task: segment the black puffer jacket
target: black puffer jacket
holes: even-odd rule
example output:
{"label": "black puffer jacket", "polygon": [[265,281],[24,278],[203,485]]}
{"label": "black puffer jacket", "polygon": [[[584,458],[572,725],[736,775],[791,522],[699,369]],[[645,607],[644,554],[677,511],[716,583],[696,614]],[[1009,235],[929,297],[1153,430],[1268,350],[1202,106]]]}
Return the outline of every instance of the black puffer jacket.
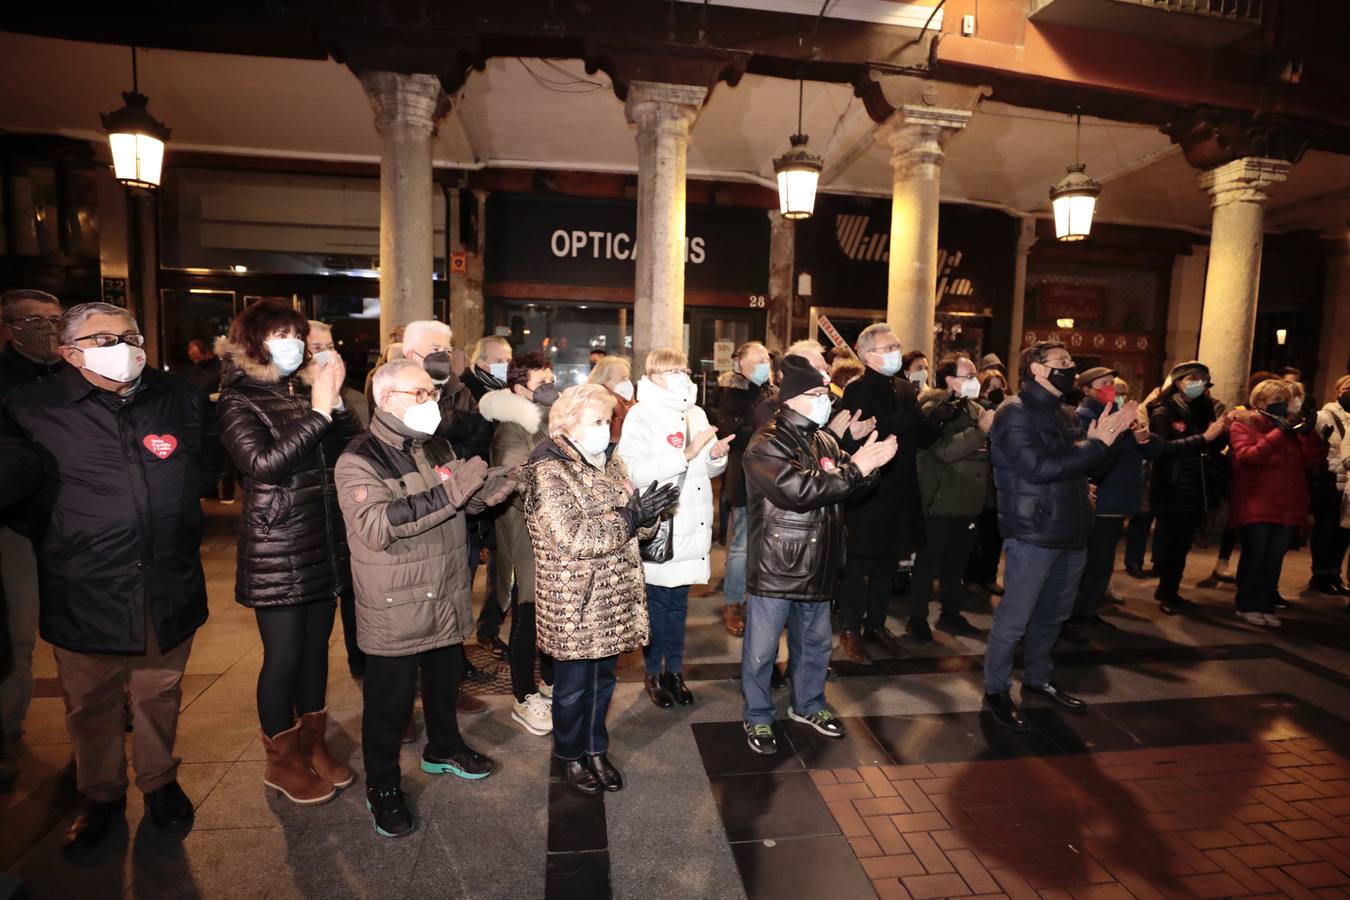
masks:
{"label": "black puffer jacket", "polygon": [[1189,401],[1180,391],[1170,388],[1149,409],[1150,430],[1164,441],[1162,456],[1153,463],[1150,499],[1152,511],[1157,515],[1176,514],[1203,514],[1216,504],[1223,488],[1223,477],[1214,470],[1226,468],[1222,450],[1226,443],[1226,434],[1212,443],[1205,441],[1204,432],[1217,419],[1220,412],[1213,400],[1205,395]]}
{"label": "black puffer jacket", "polygon": [[218,409],[219,436],[242,477],[244,490],[237,559],[236,601],[248,607],[287,606],[332,599],[351,590],[350,564],[345,529],[337,499],[333,470],[341,451],[361,429],[350,408],[333,412],[331,421],[310,407],[310,366],[284,379],[274,364],[261,365],[246,357],[238,347],[221,342],[216,353],[226,360]]}
{"label": "black puffer jacket", "polygon": [[832,434],[786,406],[780,406],[772,419],[753,436],[743,458],[749,520],[748,541],[747,592],[759,596],[798,601],[823,602],[829,600],[845,559],[844,501],[854,493],[874,484],[878,475],[864,476],[840,447]]}
{"label": "black puffer jacket", "polygon": [[[998,408],[990,434],[997,494],[999,526],[1002,536],[1045,547],[1078,549],[1086,546],[1094,524],[1094,512],[1088,497],[1089,476],[1104,467],[1111,458],[1111,448],[1097,439],[1086,439],[1075,413],[1058,398],[1033,380]],[[1126,434],[1121,440],[1134,440]]]}
{"label": "black puffer jacket", "polygon": [[720,436],[735,435],[728,449],[728,463],[722,487],[724,501],[733,507],[745,506],[747,502],[745,482],[742,465],[744,454],[751,438],[760,423],[757,419],[757,410],[774,397],[775,391],[771,385],[757,386],[743,375],[732,372],[719,379],[720,394],[717,411],[717,426]]}

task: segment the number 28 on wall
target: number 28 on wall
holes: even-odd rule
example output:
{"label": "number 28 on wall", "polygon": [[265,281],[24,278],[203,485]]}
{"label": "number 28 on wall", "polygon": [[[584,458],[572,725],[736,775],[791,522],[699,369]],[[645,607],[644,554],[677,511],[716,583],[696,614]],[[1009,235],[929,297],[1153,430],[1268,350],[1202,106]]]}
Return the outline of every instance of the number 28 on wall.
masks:
{"label": "number 28 on wall", "polygon": [[749,308],[756,309],[762,309],[767,307],[767,298],[763,295],[749,295]]}

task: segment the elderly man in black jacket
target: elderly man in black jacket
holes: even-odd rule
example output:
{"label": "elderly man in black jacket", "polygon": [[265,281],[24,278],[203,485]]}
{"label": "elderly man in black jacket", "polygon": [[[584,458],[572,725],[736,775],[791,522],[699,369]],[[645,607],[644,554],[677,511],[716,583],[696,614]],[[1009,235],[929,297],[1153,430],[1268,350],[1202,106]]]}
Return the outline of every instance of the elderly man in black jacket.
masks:
{"label": "elderly man in black jacket", "polygon": [[772,420],[754,435],[744,455],[748,514],[747,623],[742,652],[742,687],[745,700],[744,727],[751,750],[768,756],[778,750],[772,727],[775,712],[770,679],[780,635],[786,623],[788,632],[792,697],[789,716],[830,738],[843,738],[844,727],[823,702],[830,651],[829,602],[844,551],[843,502],[876,480],[871,475],[893,457],[897,448],[894,437],[879,441],[874,434],[850,459],[826,427],[832,411],[828,387],[820,373],[803,359],[791,356],[784,358],[779,395],[780,405]]}
{"label": "elderly man in black jacket", "polygon": [[851,501],[848,511],[849,550],[840,591],[841,647],[856,663],[869,661],[863,641],[868,638],[890,657],[902,654],[896,637],[886,626],[892,585],[900,560],[909,558],[924,542],[925,524],[917,470],[917,450],[934,442],[941,435],[941,418],[921,415],[917,402],[917,389],[908,379],[895,377],[901,370],[901,348],[892,327],[878,322],[864,329],[857,340],[857,355],[867,368],[861,377],[846,387],[839,407],[864,419],[875,419],[878,438],[896,437],[899,446],[894,460],[882,469],[877,488]]}
{"label": "elderly man in black jacket", "polygon": [[197,498],[215,470],[202,459],[213,445],[202,393],[186,382],[145,366],[144,339],[134,319],[119,307],[93,302],[71,308],[62,319],[59,351],[70,367],[51,378],[7,397],[0,412],[0,437],[18,438],[36,449],[41,484],[29,508],[40,568],[40,633],[54,648],[74,751],[78,786],[88,803],[65,836],[65,852],[78,853],[96,844],[124,809],[126,786],[124,691],[128,691],[135,724],[132,752],[137,782],[152,820],[163,829],[181,829],[192,820],[193,806],[179,786],[173,747],[181,696],[180,684],[195,632],[207,619],[206,589],[199,554],[203,515]]}
{"label": "elderly man in black jacket", "polygon": [[1113,443],[1128,431],[1138,409],[1132,401],[1119,410],[1108,410],[1087,428],[1086,437],[1066,399],[1074,389],[1077,369],[1064,343],[1043,340],[1023,349],[1021,359],[1021,391],[997,410],[991,432],[992,459],[997,486],[1000,530],[1005,537],[1005,593],[995,612],[985,660],[985,703],[999,723],[1021,732],[1029,728],[1010,695],[1015,644],[1022,639],[1024,660],[1023,691],[1041,694],[1063,708],[1080,712],[1087,704],[1055,686],[1050,653],[1062,625],[1072,612],[1094,520],[1088,488],[1089,475],[1101,470],[1111,459]]}

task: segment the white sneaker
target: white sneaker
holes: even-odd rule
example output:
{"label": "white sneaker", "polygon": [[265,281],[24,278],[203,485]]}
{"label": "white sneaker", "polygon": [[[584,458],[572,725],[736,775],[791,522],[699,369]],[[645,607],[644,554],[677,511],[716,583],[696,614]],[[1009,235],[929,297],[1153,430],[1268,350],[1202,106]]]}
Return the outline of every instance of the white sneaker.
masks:
{"label": "white sneaker", "polygon": [[1237,616],[1248,624],[1265,627],[1268,623],[1264,614],[1257,612],[1238,611]]}
{"label": "white sneaker", "polygon": [[539,695],[550,702],[553,698],[553,686],[541,682],[538,686],[538,691]]}
{"label": "white sneaker", "polygon": [[1282,627],[1282,620],[1276,615],[1267,613],[1262,615],[1265,625],[1269,627]]}
{"label": "white sneaker", "polygon": [[511,718],[532,734],[540,736],[549,734],[552,730],[552,714],[551,703],[543,698],[537,692],[527,696],[523,702],[514,702]]}

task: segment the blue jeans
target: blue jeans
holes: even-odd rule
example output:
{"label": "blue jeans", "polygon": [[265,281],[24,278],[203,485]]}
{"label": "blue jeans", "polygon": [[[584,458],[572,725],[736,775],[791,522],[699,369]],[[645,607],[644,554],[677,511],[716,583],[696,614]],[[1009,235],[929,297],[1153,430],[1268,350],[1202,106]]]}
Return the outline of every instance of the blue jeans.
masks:
{"label": "blue jeans", "polygon": [[1023,639],[1024,685],[1043,686],[1053,679],[1053,664],[1050,653],[1063,623],[1072,612],[1086,558],[1086,549],[1046,548],[1011,538],[1004,541],[1005,569],[1004,577],[1005,593],[995,610],[985,658],[985,693],[1006,693],[1010,691],[1015,645],[1019,639]]}
{"label": "blue jeans", "polygon": [[728,523],[729,534],[726,554],[724,584],[725,604],[745,603],[748,520],[748,509],[744,506],[731,507]]}
{"label": "blue jeans", "polygon": [[615,687],[618,655],[596,660],[557,660],[554,664],[554,695],[552,707],[554,755],[563,760],[578,760],[584,755],[607,754],[608,738],[605,720]]}
{"label": "blue jeans", "polygon": [[688,604],[689,586],[665,587],[647,584],[646,592],[651,634],[649,643],[644,649],[645,670],[648,675],[659,674],[664,666],[666,672],[681,674]]}
{"label": "blue jeans", "polygon": [[751,724],[770,724],[774,721],[775,709],[771,685],[771,670],[775,661],[779,639],[785,624],[788,628],[789,660],[793,710],[803,717],[825,709],[824,691],[831,650],[830,604],[826,602],[797,602],[749,594],[747,598],[747,618],[743,644],[741,680],[745,705],[743,715],[744,721]]}

